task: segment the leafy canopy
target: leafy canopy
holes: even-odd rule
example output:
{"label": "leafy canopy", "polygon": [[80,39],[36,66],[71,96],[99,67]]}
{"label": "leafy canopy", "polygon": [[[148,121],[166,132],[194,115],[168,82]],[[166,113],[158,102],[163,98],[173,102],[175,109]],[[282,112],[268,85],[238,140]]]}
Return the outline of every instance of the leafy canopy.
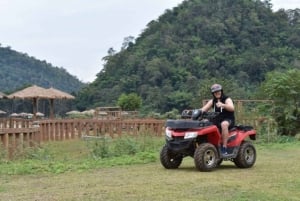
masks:
{"label": "leafy canopy", "polygon": [[300,70],[296,69],[291,69],[284,72],[275,71],[267,73],[266,80],[262,85],[262,89],[266,96],[271,99],[275,100],[275,109],[274,116],[278,124],[279,128],[279,133],[285,135],[294,135],[300,132],[300,99],[299,101],[300,93]]}
{"label": "leafy canopy", "polygon": [[121,107],[122,110],[133,111],[134,111],[140,108],[142,103],[142,99],[138,95],[134,93],[129,93],[131,94],[122,94],[119,98],[117,104],[117,105]]}
{"label": "leafy canopy", "polygon": [[108,56],[104,57],[105,64],[103,68],[97,75],[96,80],[80,93],[77,100],[80,107],[111,106],[116,105],[117,101],[121,94],[135,93],[143,99],[142,111],[150,112],[163,113],[176,109],[181,110],[186,107],[200,107],[202,98],[211,97],[208,89],[211,84],[223,81],[226,94],[235,99],[241,98],[246,99],[253,98],[258,86],[265,80],[266,73],[275,70],[281,71],[286,70],[293,66],[300,66],[300,10],[280,10],[276,12],[272,11],[270,1],[246,0],[187,0],[171,10],[167,10],[156,20],[151,21],[135,41],[132,37],[125,38],[123,46],[119,52],[109,49]]}

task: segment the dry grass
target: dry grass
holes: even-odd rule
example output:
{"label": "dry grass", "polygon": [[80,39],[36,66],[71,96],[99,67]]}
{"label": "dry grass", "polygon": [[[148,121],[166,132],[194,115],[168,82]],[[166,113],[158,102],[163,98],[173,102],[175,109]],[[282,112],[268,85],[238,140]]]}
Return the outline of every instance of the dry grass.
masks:
{"label": "dry grass", "polygon": [[237,169],[232,162],[223,162],[222,166],[214,171],[209,173],[199,172],[195,169],[191,158],[185,158],[182,165],[179,169],[173,170],[166,170],[160,165],[159,161],[150,164],[140,165],[121,166],[108,168],[100,168],[79,173],[77,172],[70,172],[62,174],[22,175],[13,176],[5,175],[0,175],[0,200],[20,200],[25,201],[29,200],[44,201],[93,200],[118,201],[116,200],[165,201],[179,201],[208,200],[212,201],[216,200],[229,201],[269,201],[300,200],[300,165],[299,161],[300,151],[299,143],[291,143],[287,144],[257,145],[258,158],[254,167],[250,169]]}

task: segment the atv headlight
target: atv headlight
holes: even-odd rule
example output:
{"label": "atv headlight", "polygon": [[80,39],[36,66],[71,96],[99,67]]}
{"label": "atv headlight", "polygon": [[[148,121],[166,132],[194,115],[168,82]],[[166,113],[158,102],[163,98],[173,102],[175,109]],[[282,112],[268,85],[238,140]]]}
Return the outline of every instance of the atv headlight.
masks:
{"label": "atv headlight", "polygon": [[184,138],[185,139],[187,139],[196,138],[198,134],[197,132],[186,132]]}
{"label": "atv headlight", "polygon": [[165,130],[165,134],[167,139],[170,140],[172,139],[172,131],[167,128]]}

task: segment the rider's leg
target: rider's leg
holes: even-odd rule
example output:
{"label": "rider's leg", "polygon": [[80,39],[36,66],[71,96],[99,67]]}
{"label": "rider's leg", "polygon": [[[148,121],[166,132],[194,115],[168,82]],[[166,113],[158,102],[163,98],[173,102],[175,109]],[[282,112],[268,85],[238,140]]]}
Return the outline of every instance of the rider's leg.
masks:
{"label": "rider's leg", "polygon": [[223,147],[226,148],[227,148],[227,143],[229,132],[229,128],[230,122],[229,122],[225,120],[226,121],[221,122],[222,136]]}

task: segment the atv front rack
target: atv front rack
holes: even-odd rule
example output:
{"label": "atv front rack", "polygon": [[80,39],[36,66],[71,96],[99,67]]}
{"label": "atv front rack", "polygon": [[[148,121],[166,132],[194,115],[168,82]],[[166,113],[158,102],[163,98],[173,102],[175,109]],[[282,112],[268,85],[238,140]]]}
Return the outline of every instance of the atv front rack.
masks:
{"label": "atv front rack", "polygon": [[168,127],[174,129],[187,129],[196,128],[205,127],[213,125],[213,123],[208,121],[202,120],[204,121],[192,120],[170,120],[170,119],[166,121],[166,127]]}

